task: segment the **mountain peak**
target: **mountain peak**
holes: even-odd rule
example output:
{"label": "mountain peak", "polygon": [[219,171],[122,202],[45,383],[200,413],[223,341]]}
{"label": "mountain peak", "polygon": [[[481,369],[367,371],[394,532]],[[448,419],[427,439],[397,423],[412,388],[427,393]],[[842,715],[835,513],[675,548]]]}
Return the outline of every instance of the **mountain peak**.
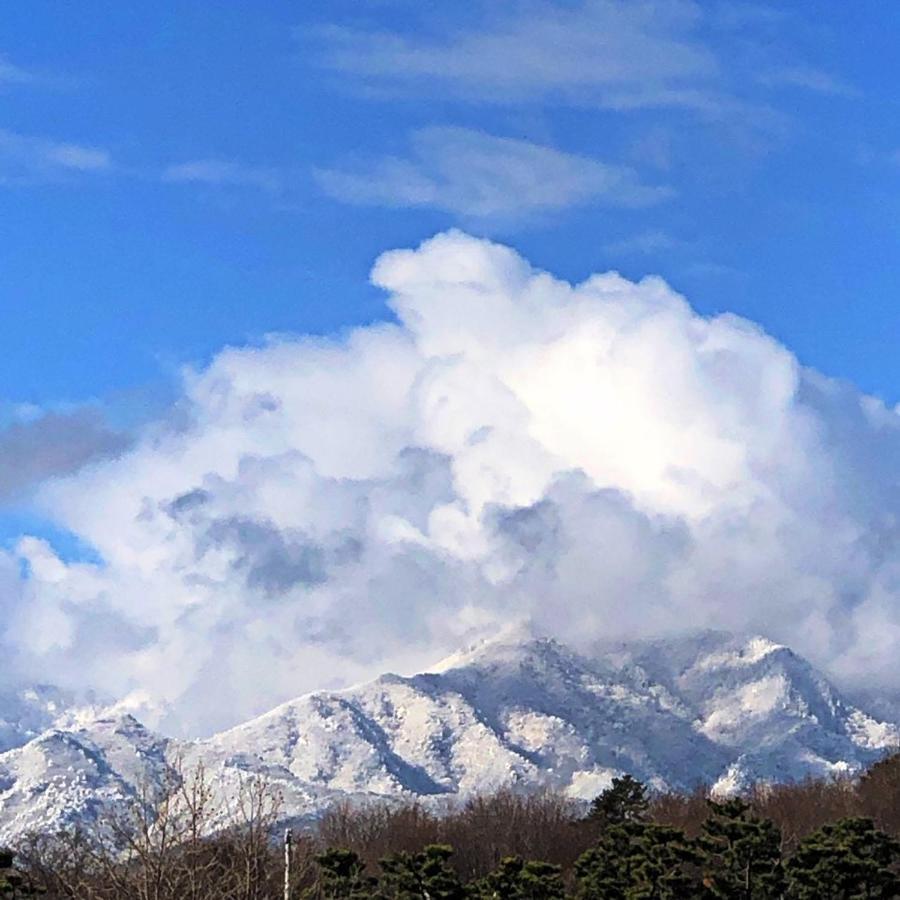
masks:
{"label": "mountain peak", "polygon": [[473,644],[461,651],[450,655],[428,669],[426,673],[439,674],[458,669],[471,668],[493,668],[504,665],[519,665],[527,661],[571,658],[575,657],[574,652],[553,638],[537,634],[529,628],[517,627]]}
{"label": "mountain peak", "polygon": [[517,626],[450,656],[428,671],[411,677],[387,676],[345,690],[310,693],[214,737],[181,745],[147,731],[132,714],[139,698],[62,725],[0,756],[0,840],[8,840],[27,827],[49,827],[95,815],[98,809],[130,802],[139,782],[163,783],[174,760],[203,765],[223,798],[252,773],[266,777],[284,794],[288,818],[312,817],[336,800],[417,798],[425,804],[505,787],[555,789],[586,800],[600,791],[617,775],[628,773],[659,789],[689,789],[703,783],[721,792],[736,792],[756,780],[779,781],[857,771],[900,743],[900,728],[877,720],[844,700],[822,675],[790,649],[758,635],[740,636],[709,632],[672,640],[608,644],[582,654],[555,640]]}

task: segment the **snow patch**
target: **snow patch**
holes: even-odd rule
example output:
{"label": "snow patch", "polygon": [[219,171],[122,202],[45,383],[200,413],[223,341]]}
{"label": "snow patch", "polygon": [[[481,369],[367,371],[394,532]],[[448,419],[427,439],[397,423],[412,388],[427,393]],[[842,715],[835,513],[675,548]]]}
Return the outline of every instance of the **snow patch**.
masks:
{"label": "snow patch", "polygon": [[[285,704],[256,719],[202,741],[174,742],[146,730],[130,711],[142,708],[139,695],[113,708],[69,711],[51,727],[0,756],[0,842],[12,841],[25,831],[94,823],[107,814],[132,810],[146,784],[160,790],[179,761],[188,773],[201,762],[212,781],[217,799],[216,828],[228,825],[228,802],[250,776],[265,777],[284,797],[285,817],[292,820],[314,817],[336,801],[410,800],[440,808],[450,799],[504,788],[560,790],[571,797],[587,801],[607,787],[615,775],[629,773],[656,789],[691,789],[704,782],[718,795],[736,794],[750,785],[857,773],[897,745],[900,727],[881,722],[842,700],[826,681],[796,656],[772,655],[780,646],[759,638],[742,644],[728,635],[633,647],[612,662],[609,654],[587,658],[554,641],[504,636],[451,657],[427,673],[407,678],[394,675],[342,691],[312,693]],[[13,712],[32,724],[48,714],[55,695],[36,690],[37,699],[24,694],[0,712],[22,734]]]}
{"label": "snow patch", "polygon": [[724,668],[734,668],[751,666],[758,663],[774,652],[785,649],[783,646],[761,636],[753,636],[744,645],[736,649],[717,652],[703,657],[691,668],[696,671],[706,671]]}
{"label": "snow patch", "polygon": [[783,675],[777,674],[753,681],[729,692],[717,692],[711,701],[709,711],[699,727],[700,732],[715,741],[732,741],[751,725],[787,706],[789,697],[789,683]]}

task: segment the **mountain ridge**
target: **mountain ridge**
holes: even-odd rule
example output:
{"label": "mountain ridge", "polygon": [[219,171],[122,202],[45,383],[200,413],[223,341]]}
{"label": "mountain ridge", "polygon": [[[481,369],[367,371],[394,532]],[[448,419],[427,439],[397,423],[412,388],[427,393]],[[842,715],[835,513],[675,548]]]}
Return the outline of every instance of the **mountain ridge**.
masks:
{"label": "mountain ridge", "polygon": [[56,725],[0,754],[0,840],[12,840],[24,831],[93,823],[142,802],[184,770],[203,764],[222,806],[248,777],[263,777],[283,794],[286,819],[312,819],[336,801],[411,800],[436,805],[501,788],[558,790],[581,801],[598,794],[616,774],[630,773],[659,790],[687,790],[703,783],[724,794],[741,791],[754,781],[783,781],[856,772],[900,744],[900,726],[878,721],[843,698],[822,674],[788,648],[760,636],[743,637],[707,632],[676,640],[597,646],[583,654],[549,638],[509,633],[446,658],[427,671],[409,677],[388,673],[370,682],[336,691],[317,691],[292,699],[257,717],[202,740],[181,741],[153,733],[120,705],[95,713],[65,711]]}

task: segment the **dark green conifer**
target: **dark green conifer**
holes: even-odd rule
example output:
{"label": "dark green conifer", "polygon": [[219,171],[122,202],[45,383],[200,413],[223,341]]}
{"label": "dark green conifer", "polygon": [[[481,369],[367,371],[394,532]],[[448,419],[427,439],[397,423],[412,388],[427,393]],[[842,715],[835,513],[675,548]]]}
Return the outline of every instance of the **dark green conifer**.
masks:
{"label": "dark green conifer", "polygon": [[321,892],[321,896],[330,900],[368,900],[375,895],[377,880],[365,873],[365,865],[355,852],[341,849],[331,849],[315,857],[319,870],[318,886]]}
{"label": "dark green conifer", "polygon": [[7,848],[0,848],[0,897],[11,900],[18,898],[34,897],[41,893],[27,877],[13,865],[15,857],[15,853]]}
{"label": "dark green conifer", "polygon": [[577,889],[576,897],[580,900],[689,900],[698,896],[699,888],[696,873],[696,855],[683,832],[675,828],[643,822],[627,822],[604,829],[595,848],[588,851],[575,862]]}
{"label": "dark green conifer", "polygon": [[380,897],[396,900],[464,900],[467,894],[465,887],[449,863],[453,850],[447,845],[429,845],[421,852],[412,854],[401,852],[380,861],[382,872]]}
{"label": "dark green conifer", "polygon": [[475,900],[561,900],[566,896],[560,867],[539,861],[525,861],[520,857],[514,856],[502,859],[496,870],[475,884],[470,895]]}
{"label": "dark green conifer", "polygon": [[900,844],[888,835],[876,829],[873,820],[865,818],[845,818],[832,825],[826,825],[803,840],[795,853],[787,863],[788,896],[793,900],[885,900],[889,898],[900,898]]}
{"label": "dark green conifer", "polygon": [[698,896],[698,856],[683,831],[674,827],[652,824],[642,824],[636,843],[637,855],[633,870],[633,886],[626,896],[631,900],[692,900]]}
{"label": "dark green conifer", "polygon": [[781,833],[773,822],[752,816],[749,805],[740,799],[732,799],[720,803],[708,801],[710,814],[704,823],[696,844],[700,853],[705,885],[710,896],[732,900],[776,900],[784,895],[784,874],[781,862]]}
{"label": "dark green conifer", "polygon": [[630,775],[613,778],[611,786],[594,799],[588,816],[589,820],[604,825],[619,825],[629,822],[643,821],[647,818],[649,803],[647,798],[645,785]]}

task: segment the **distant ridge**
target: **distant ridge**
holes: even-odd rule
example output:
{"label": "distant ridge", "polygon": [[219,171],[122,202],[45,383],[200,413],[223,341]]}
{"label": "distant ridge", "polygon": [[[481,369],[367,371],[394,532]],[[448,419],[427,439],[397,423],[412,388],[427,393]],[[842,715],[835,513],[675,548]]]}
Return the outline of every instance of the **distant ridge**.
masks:
{"label": "distant ridge", "polygon": [[705,633],[682,639],[601,647],[584,656],[553,640],[515,632],[466,650],[411,678],[389,674],[348,690],[315,692],[286,703],[261,716],[203,741],[175,741],[150,732],[133,716],[115,707],[76,716],[66,711],[37,736],[8,722],[15,709],[0,712],[21,745],[0,754],[0,842],[30,830],[59,828],[87,822],[140,800],[143,785],[161,786],[176,758],[189,769],[202,761],[222,799],[234,793],[243,778],[261,774],[284,794],[286,818],[312,818],[337,800],[412,799],[432,804],[504,787],[526,790],[549,787],[586,800],[600,792],[616,774],[627,772],[659,789],[688,789],[703,783],[722,793],[736,792],[757,780],[777,782],[858,771],[900,744],[900,727],[880,721],[843,699],[824,677],[790,649],[761,637]]}

